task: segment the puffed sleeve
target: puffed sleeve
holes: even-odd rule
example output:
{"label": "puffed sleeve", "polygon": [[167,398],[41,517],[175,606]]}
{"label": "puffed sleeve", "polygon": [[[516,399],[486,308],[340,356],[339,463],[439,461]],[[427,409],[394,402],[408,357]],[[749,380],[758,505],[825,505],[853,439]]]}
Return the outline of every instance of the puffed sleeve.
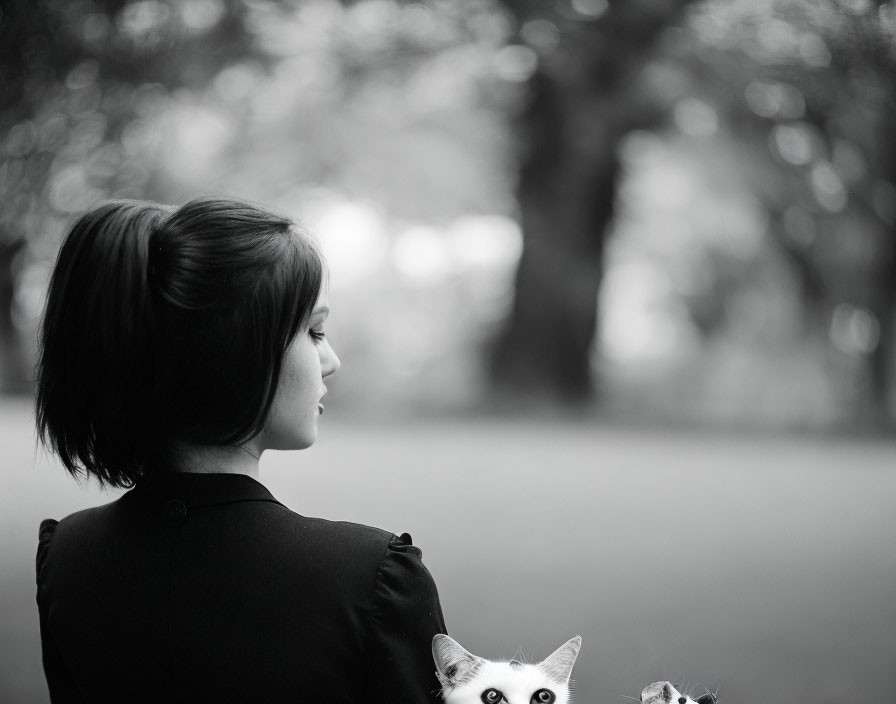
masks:
{"label": "puffed sleeve", "polygon": [[399,537],[393,536],[378,570],[375,590],[371,604],[371,622],[367,636],[368,658],[368,695],[364,700],[378,704],[431,704],[441,701],[440,688],[431,654],[431,644],[433,635],[446,632],[436,587],[431,575],[422,562],[420,549],[412,545],[411,537],[406,533]]}
{"label": "puffed sleeve", "polygon": [[44,582],[44,574],[51,544],[58,522],[52,519],[45,519],[40,525],[36,563],[37,599],[39,618],[43,665],[50,695],[51,702],[55,704],[84,701],[70,673],[63,662],[50,632],[46,605],[43,601],[42,589]]}

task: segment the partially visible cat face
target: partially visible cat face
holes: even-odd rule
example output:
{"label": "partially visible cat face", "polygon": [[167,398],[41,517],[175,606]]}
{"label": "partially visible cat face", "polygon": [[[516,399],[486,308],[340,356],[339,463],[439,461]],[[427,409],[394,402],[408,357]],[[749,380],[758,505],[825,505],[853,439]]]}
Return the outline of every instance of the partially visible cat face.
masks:
{"label": "partially visible cat face", "polygon": [[506,662],[496,662],[483,659],[468,652],[454,640],[445,635],[436,635],[433,640],[432,651],[437,670],[437,676],[442,686],[442,695],[446,704],[567,704],[571,701],[570,684],[570,675],[581,645],[581,639],[578,635],[568,641],[540,663],[528,664],[513,660]]}
{"label": "partially visible cat face", "polygon": [[654,682],[643,690],[641,696],[641,704],[716,704],[717,698],[715,694],[708,691],[695,700],[688,695],[680,692],[668,681]]}

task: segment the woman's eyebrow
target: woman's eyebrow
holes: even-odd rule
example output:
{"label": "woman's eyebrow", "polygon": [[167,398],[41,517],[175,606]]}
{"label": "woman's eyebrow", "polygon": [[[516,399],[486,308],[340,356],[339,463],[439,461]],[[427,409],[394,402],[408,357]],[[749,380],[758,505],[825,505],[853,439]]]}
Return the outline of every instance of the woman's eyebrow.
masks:
{"label": "woman's eyebrow", "polygon": [[330,310],[328,306],[322,306],[317,308],[312,311],[312,317],[318,316],[322,315],[325,316],[329,314]]}

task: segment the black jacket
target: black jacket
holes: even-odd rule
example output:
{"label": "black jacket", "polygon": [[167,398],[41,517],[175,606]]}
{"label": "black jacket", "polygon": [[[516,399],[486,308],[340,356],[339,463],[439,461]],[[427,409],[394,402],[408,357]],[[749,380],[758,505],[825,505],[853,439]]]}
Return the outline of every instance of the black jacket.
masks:
{"label": "black jacket", "polygon": [[283,506],[259,483],[247,476],[232,474],[165,474],[146,478],[115,502],[41,524],[37,561],[37,591],[45,672],[53,702],[293,702],[429,704],[440,700],[429,648],[433,634],[446,632],[435,586],[410,538],[359,525],[302,517]]}

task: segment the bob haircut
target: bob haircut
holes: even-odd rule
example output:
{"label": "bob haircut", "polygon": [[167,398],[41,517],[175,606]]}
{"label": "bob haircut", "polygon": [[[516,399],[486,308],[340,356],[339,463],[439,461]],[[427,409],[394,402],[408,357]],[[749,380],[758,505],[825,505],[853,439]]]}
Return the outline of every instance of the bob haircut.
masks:
{"label": "bob haircut", "polygon": [[130,487],[144,474],[172,469],[176,444],[238,445],[262,432],[276,391],[284,350],[307,323],[323,284],[323,261],[313,241],[289,220],[243,202],[201,197],[178,208],[140,201],[113,201],[100,204],[83,214],[70,228],[60,249],[50,284],[42,327],[35,417],[41,441],[55,452],[71,475],[96,477],[103,486]]}

